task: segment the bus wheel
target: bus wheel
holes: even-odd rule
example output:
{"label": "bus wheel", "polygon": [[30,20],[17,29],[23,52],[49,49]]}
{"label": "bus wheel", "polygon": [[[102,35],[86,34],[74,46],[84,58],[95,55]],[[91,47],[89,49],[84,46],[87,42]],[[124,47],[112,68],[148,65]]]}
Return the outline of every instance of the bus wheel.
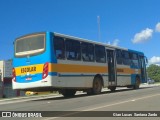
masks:
{"label": "bus wheel", "polygon": [[116,86],[111,86],[108,88],[112,91],[110,92],[114,92],[116,90]]}
{"label": "bus wheel", "polygon": [[132,87],[135,89],[139,89],[140,83],[140,78],[138,77],[136,77],[136,82],[134,86]]}
{"label": "bus wheel", "polygon": [[64,89],[66,90],[61,90],[60,93],[65,97],[73,97],[75,95],[76,91],[77,90],[69,89]]}
{"label": "bus wheel", "polygon": [[95,77],[93,81],[93,85],[92,92],[94,94],[100,94],[102,89],[102,82],[100,78],[99,77]]}

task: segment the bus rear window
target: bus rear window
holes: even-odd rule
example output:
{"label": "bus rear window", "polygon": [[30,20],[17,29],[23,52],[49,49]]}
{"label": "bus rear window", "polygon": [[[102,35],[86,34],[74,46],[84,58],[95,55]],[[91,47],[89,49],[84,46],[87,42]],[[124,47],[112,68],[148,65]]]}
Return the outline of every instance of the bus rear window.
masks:
{"label": "bus rear window", "polygon": [[16,40],[15,47],[15,54],[16,56],[20,56],[31,55],[40,53],[44,51],[45,47],[45,34],[38,34],[36,35],[32,35],[23,37]]}

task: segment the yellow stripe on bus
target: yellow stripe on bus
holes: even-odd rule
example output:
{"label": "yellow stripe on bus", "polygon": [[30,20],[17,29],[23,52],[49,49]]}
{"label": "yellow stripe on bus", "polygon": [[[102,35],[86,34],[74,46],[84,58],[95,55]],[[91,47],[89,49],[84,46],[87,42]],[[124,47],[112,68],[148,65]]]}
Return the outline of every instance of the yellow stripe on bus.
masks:
{"label": "yellow stripe on bus", "polygon": [[[108,73],[108,67],[106,66],[96,66],[84,65],[68,64],[57,64],[49,63],[49,72],[59,72],[66,73],[64,72],[69,73]],[[44,64],[39,64],[35,65],[19,67],[15,68],[16,72],[16,74],[17,76],[22,75],[26,75],[27,73],[27,72],[31,74],[34,74],[43,73],[43,68]],[[140,74],[140,69],[137,69],[137,72],[134,70],[136,69],[126,68],[117,68],[117,73],[120,74],[125,74],[123,73],[128,74]]]}
{"label": "yellow stripe on bus", "polygon": [[140,74],[140,70],[138,68],[137,70],[139,71],[135,71],[135,69],[127,68],[117,68],[117,73],[120,73],[118,74],[122,73],[135,74],[137,73]]}
{"label": "yellow stripe on bus", "polygon": [[17,76],[22,75],[26,75],[27,73],[27,72],[31,74],[36,74],[44,72],[43,71],[43,66],[45,65],[41,64],[35,64],[37,65],[25,66],[15,68],[16,74]]}
{"label": "yellow stripe on bus", "polygon": [[66,72],[81,73],[107,73],[108,72],[108,68],[105,66],[106,67],[102,66],[95,66],[81,65],[66,64],[52,64],[50,67],[49,71],[56,72]]}

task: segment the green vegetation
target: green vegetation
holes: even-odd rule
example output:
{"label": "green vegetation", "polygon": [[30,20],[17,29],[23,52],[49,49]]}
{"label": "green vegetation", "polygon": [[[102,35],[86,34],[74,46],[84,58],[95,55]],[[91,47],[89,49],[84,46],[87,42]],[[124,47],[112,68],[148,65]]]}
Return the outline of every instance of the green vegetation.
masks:
{"label": "green vegetation", "polygon": [[152,64],[147,68],[148,77],[154,80],[156,81],[154,82],[160,82],[160,66]]}

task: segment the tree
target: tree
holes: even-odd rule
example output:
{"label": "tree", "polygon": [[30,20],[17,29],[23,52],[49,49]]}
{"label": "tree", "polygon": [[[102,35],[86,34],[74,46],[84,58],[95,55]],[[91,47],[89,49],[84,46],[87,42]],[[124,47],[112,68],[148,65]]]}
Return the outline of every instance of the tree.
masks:
{"label": "tree", "polygon": [[160,66],[152,64],[147,68],[148,77],[156,81],[156,82],[160,82]]}

